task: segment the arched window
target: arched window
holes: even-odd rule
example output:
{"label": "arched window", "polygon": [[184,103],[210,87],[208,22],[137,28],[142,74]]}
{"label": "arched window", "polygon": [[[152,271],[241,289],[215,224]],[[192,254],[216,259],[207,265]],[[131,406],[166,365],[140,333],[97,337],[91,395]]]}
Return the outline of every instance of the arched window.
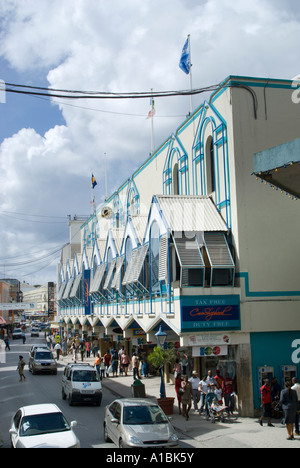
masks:
{"label": "arched window", "polygon": [[215,174],[214,153],[214,145],[213,138],[210,136],[207,140],[205,150],[205,155],[206,177],[206,193],[209,194],[215,191],[216,186],[215,181]]}
{"label": "arched window", "polygon": [[151,226],[150,231],[150,280],[151,292],[154,293],[159,292],[160,288],[159,275],[159,263],[160,241],[160,231],[158,223],[154,221]]}
{"label": "arched window", "polygon": [[178,169],[178,165],[177,162],[174,166],[173,171],[173,195],[178,195],[179,193],[179,186]]}

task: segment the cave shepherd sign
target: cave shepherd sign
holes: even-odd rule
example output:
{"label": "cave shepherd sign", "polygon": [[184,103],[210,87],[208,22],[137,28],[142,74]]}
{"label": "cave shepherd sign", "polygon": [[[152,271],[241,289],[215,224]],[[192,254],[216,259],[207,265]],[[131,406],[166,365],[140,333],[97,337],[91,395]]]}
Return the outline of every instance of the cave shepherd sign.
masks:
{"label": "cave shepherd sign", "polygon": [[240,299],[239,295],[230,295],[226,296],[191,296],[181,297],[181,309],[182,331],[228,330],[235,330],[240,329]]}

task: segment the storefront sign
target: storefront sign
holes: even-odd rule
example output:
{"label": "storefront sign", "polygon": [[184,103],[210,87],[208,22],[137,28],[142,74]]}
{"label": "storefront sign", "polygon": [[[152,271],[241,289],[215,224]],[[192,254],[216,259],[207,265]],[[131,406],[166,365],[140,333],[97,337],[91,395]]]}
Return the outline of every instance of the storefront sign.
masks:
{"label": "storefront sign", "polygon": [[227,356],[228,354],[228,346],[209,346],[205,347],[193,347],[192,351],[192,355],[193,357],[197,357],[222,356]]}
{"label": "storefront sign", "polygon": [[291,358],[293,363],[295,364],[299,364],[300,362],[300,339],[295,339],[292,344],[292,348],[297,349],[292,353],[292,357]]}
{"label": "storefront sign", "polygon": [[84,295],[84,303],[85,315],[91,315],[91,298],[89,293],[90,289],[90,270],[85,270],[84,273],[83,291]]}
{"label": "storefront sign", "polygon": [[222,329],[240,329],[240,299],[238,295],[222,296],[187,296],[181,298],[181,309],[182,331]]}
{"label": "storefront sign", "polygon": [[231,344],[231,339],[230,335],[226,334],[216,335],[215,334],[211,335],[206,333],[207,334],[196,335],[192,335],[188,336],[188,346],[198,346],[219,345],[217,346],[227,345]]}

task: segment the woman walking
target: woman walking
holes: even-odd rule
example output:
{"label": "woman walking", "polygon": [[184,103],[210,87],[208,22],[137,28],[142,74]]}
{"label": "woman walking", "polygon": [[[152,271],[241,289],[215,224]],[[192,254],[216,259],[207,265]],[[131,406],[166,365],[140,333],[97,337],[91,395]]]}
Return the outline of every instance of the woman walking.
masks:
{"label": "woman walking", "polygon": [[285,417],[285,422],[288,434],[287,440],[294,440],[293,430],[296,418],[296,414],[298,410],[298,399],[296,391],[292,390],[290,381],[285,383],[285,389],[281,391],[280,402],[284,411]]}
{"label": "woman walking", "polygon": [[17,368],[20,378],[19,382],[21,382],[23,378],[25,382],[26,378],[24,374],[25,360],[24,362],[23,356],[20,355],[19,358],[19,360]]}
{"label": "woman walking", "polygon": [[191,408],[192,396],[192,386],[190,382],[189,381],[188,376],[185,376],[181,386],[184,391],[184,392],[181,397],[182,409],[182,413],[184,417],[185,417],[187,421],[189,418],[189,412]]}
{"label": "woman walking", "polygon": [[178,371],[176,376],[175,383],[175,389],[177,396],[179,412],[180,416],[182,414],[181,409],[182,399],[182,395],[184,392],[184,391],[181,385],[182,383],[181,373],[179,372]]}

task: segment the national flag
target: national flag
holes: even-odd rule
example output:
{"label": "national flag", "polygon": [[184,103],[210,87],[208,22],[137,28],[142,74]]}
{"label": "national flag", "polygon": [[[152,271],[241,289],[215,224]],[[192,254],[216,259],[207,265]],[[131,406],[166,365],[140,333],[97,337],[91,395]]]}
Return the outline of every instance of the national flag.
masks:
{"label": "national flag", "polygon": [[191,73],[190,72],[191,66],[190,55],[189,38],[187,38],[182,51],[181,58],[179,64],[179,66],[181,69],[183,71],[187,74]]}
{"label": "national flag", "polygon": [[91,188],[94,189],[97,184],[97,183],[93,174],[92,175],[91,184]]}
{"label": "national flag", "polygon": [[150,100],[150,104],[151,108],[146,119],[152,118],[155,114],[154,100],[152,97]]}

